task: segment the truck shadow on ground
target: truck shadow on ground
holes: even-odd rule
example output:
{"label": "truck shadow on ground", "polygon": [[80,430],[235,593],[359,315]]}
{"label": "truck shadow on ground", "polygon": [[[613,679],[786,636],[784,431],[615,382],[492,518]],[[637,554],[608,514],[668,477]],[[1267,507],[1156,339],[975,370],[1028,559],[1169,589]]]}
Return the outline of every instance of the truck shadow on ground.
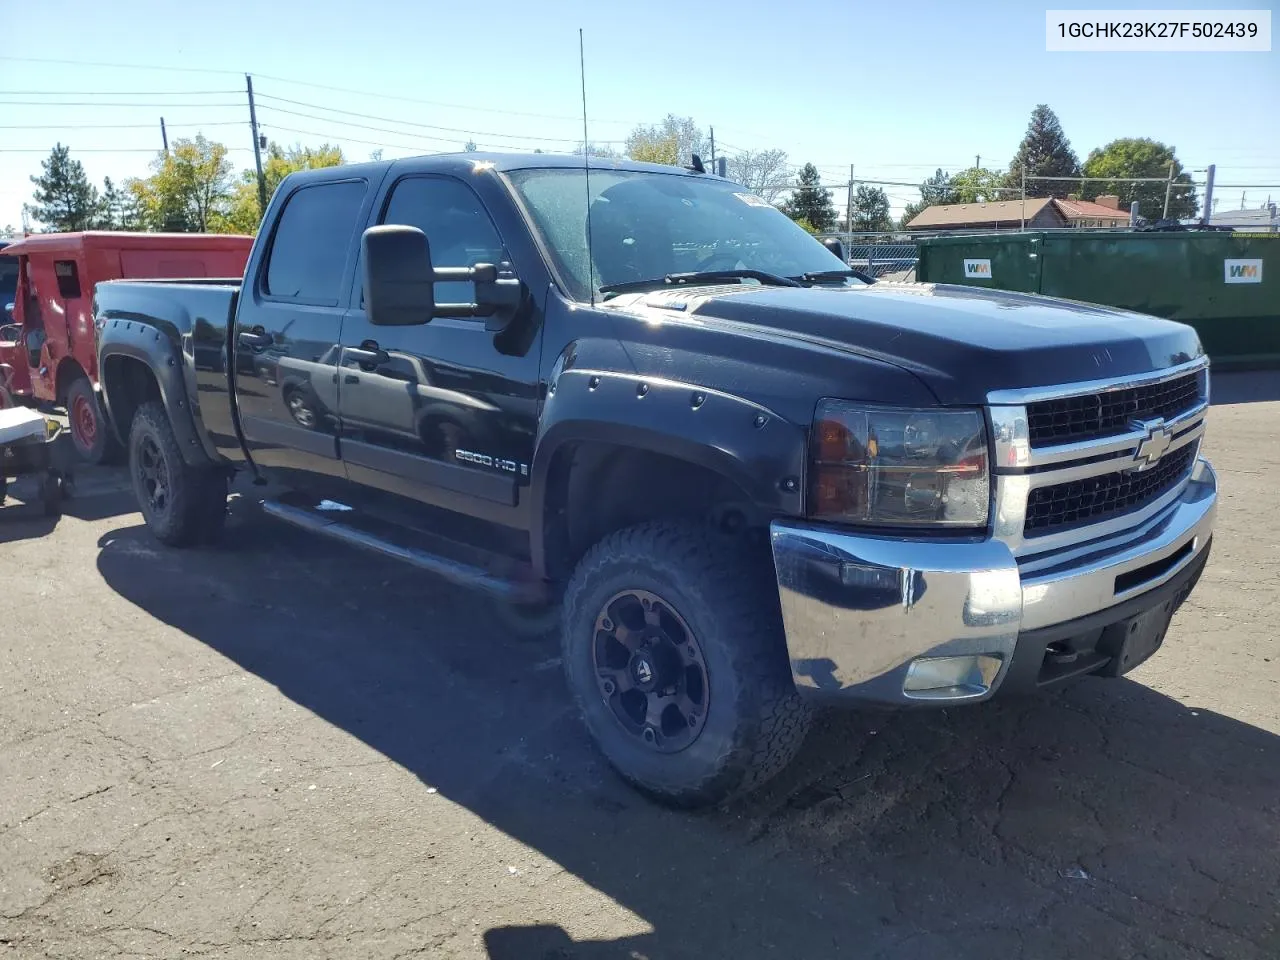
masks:
{"label": "truck shadow on ground", "polygon": [[373,748],[449,798],[572,873],[638,918],[638,933],[616,940],[573,939],[557,925],[493,926],[483,934],[491,960],[593,960],[597,958],[1028,957],[1275,957],[1280,950],[1275,892],[1280,886],[1280,738],[1237,721],[1178,703],[1132,681],[1087,681],[1057,696],[939,712],[823,716],[794,766],[762,793],[729,809],[686,815],[657,808],[623,786],[597,758],[568,704],[553,640],[511,640],[485,600],[391,563],[349,551],[269,521],[240,500],[233,511],[226,547],[184,554],[161,548],[140,525],[103,536],[97,566],[108,584],[129,601],[273,685],[293,701]]}

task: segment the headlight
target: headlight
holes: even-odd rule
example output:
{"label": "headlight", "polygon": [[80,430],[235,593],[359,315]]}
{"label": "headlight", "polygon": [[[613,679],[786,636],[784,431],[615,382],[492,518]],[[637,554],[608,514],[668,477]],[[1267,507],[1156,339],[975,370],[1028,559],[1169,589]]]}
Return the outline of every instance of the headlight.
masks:
{"label": "headlight", "polygon": [[953,527],[978,527],[986,525],[989,509],[989,467],[985,420],[981,411],[940,409],[916,410],[855,404],[835,399],[819,402],[812,435],[808,513],[812,518],[889,526],[927,525]]}

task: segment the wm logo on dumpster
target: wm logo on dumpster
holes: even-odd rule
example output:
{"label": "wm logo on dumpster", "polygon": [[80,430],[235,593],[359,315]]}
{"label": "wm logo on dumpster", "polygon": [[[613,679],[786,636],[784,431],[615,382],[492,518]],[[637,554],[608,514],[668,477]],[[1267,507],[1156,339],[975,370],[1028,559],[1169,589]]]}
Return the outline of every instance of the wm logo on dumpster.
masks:
{"label": "wm logo on dumpster", "polygon": [[1262,259],[1225,259],[1224,264],[1224,280],[1226,284],[1262,283]]}
{"label": "wm logo on dumpster", "polygon": [[973,278],[991,280],[992,276],[991,260],[987,259],[964,259],[964,271],[966,279]]}

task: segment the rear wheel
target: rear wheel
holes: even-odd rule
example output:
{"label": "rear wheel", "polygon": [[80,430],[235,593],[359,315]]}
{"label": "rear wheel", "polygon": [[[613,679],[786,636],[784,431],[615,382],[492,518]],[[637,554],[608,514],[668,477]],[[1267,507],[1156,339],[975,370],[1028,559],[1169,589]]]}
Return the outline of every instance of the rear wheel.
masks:
{"label": "rear wheel", "polygon": [[73,445],[81,459],[92,464],[100,464],[108,461],[118,449],[105,418],[104,411],[88,378],[81,376],[71,383],[66,396],[66,406]]}
{"label": "rear wheel", "polygon": [[566,593],[562,645],[565,672],[590,732],[606,757],[625,779],[659,801],[684,808],[719,803],[758,787],[784,768],[802,744],[811,715],[794,690],[786,654],[777,596],[767,552],[758,555],[713,530],[696,524],[648,523],[612,534],[593,547],[579,564]]}
{"label": "rear wheel", "polygon": [[215,540],[224,526],[226,514],[227,479],[226,473],[214,467],[202,468],[191,467],[183,460],[173,428],[163,407],[158,401],[149,401],[138,409],[130,431],[129,460],[131,480],[141,511],[148,526],[159,540],[171,546],[184,546]]}

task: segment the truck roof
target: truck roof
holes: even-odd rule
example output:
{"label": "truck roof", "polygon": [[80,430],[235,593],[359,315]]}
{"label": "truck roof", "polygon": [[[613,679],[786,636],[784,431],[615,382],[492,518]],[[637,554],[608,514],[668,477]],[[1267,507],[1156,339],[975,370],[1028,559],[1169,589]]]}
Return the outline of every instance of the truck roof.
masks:
{"label": "truck roof", "polygon": [[253,243],[252,236],[212,234],[160,233],[136,233],[109,231],[88,231],[82,232],[35,234],[16,240],[7,246],[0,247],[0,255],[13,256],[36,253],[51,254],[71,254],[90,249],[175,250],[231,251],[248,249]]}
{"label": "truck roof", "polygon": [[[332,179],[336,169],[356,175],[376,175],[393,168],[397,173],[421,171],[466,176],[490,170],[502,172],[530,169],[583,169],[584,157],[577,154],[480,152],[426,155],[394,160],[377,161],[345,165],[340,168],[324,168],[290,174],[290,180]],[[710,172],[699,174],[685,167],[634,161],[628,158],[588,157],[585,165],[592,170],[618,170],[682,175],[719,180],[723,179]]]}

